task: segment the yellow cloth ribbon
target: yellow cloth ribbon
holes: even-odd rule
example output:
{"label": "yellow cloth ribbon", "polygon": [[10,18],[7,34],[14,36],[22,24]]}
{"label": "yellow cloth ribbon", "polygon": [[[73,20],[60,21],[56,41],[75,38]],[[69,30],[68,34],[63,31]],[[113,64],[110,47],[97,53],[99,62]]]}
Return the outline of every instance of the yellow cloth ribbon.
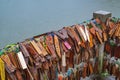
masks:
{"label": "yellow cloth ribbon", "polygon": [[0,80],[5,80],[5,68],[4,63],[0,57]]}

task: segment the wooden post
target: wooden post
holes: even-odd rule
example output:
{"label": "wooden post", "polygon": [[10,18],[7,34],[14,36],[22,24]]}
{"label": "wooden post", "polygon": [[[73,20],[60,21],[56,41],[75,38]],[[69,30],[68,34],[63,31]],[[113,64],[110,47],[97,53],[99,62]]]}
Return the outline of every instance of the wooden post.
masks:
{"label": "wooden post", "polygon": [[99,58],[98,62],[99,60],[98,64],[99,62],[98,66],[99,64],[99,69],[98,67],[99,71],[99,75],[100,74],[102,73],[103,65],[104,53],[104,43],[103,43],[99,45],[99,55],[98,60]]}
{"label": "wooden post", "polygon": [[99,18],[102,22],[106,22],[106,19],[112,16],[111,12],[109,12],[100,10],[98,11],[93,12],[93,18]]}
{"label": "wooden post", "polygon": [[[99,18],[102,22],[106,22],[107,18],[111,17],[113,15],[109,12],[100,10],[98,11],[93,12],[93,18],[96,19],[94,18]],[[98,62],[99,60],[98,64],[99,62],[99,74],[103,73],[102,72],[103,63],[104,51],[104,43],[103,43],[99,45],[99,55],[98,60],[99,58]]]}

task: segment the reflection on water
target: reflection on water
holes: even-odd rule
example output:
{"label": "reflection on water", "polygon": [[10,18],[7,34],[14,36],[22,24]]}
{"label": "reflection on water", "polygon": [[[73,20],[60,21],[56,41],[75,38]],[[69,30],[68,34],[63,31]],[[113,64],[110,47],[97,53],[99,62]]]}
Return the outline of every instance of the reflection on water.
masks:
{"label": "reflection on water", "polygon": [[113,13],[113,16],[118,17],[120,16],[120,1],[118,0],[0,0],[0,48],[4,47],[5,45],[19,41],[21,41],[25,39],[33,36],[39,34],[53,30],[57,30],[63,27],[64,26],[66,26],[82,22],[83,20],[87,20],[92,18],[92,13],[97,10],[104,10],[109,11]]}

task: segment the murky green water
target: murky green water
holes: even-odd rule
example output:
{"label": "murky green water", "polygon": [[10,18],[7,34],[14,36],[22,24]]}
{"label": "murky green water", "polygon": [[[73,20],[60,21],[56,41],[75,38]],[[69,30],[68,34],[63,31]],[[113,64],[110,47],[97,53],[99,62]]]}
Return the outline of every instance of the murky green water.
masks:
{"label": "murky green water", "polygon": [[0,48],[2,48],[6,45],[11,43],[15,43],[23,40],[30,37],[53,30],[58,30],[60,29],[64,26],[68,26],[73,24],[80,23],[85,20],[91,19],[92,18],[92,14],[94,11],[101,10],[105,10],[111,12],[112,12],[113,16],[118,17],[120,16],[120,0],[0,0]]}

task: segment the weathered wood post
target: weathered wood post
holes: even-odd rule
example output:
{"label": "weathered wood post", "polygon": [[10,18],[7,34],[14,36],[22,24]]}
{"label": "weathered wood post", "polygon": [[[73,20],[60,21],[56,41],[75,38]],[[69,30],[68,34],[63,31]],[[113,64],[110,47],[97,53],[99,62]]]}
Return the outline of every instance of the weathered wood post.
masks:
{"label": "weathered wood post", "polygon": [[[113,15],[109,12],[100,10],[98,11],[97,11],[93,13],[93,18],[99,18],[102,22],[106,22],[107,18],[111,17]],[[102,72],[103,63],[104,53],[104,44],[105,43],[99,45],[99,58],[98,56],[99,64],[99,74],[103,73]]]}
{"label": "weathered wood post", "polygon": [[112,13],[110,12],[100,10],[98,11],[93,12],[93,18],[98,18],[103,22],[105,22],[107,18],[111,17],[112,15]]}

